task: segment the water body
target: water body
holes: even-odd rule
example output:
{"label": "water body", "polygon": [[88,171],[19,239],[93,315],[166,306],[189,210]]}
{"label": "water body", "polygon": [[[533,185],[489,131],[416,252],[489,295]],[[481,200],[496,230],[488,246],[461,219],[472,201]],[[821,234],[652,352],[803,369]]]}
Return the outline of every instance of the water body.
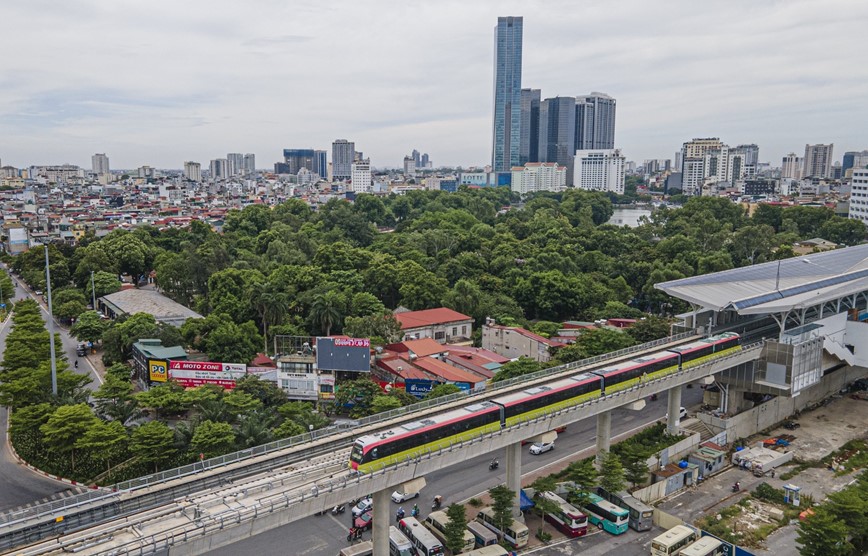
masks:
{"label": "water body", "polygon": [[635,228],[640,225],[639,219],[644,216],[650,217],[652,210],[641,208],[615,208],[612,216],[607,223],[619,226],[624,226],[624,225]]}

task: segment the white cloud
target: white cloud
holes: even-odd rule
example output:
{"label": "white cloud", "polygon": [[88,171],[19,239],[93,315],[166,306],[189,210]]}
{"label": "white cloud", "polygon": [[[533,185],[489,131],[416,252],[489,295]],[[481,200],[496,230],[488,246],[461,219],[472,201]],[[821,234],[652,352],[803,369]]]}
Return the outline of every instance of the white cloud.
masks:
{"label": "white cloud", "polygon": [[286,146],[328,148],[334,138],[349,138],[379,166],[398,166],[413,147],[429,153],[436,163],[485,164],[490,158],[493,30],[498,15],[524,15],[523,85],[542,89],[543,97],[601,91],[618,98],[616,141],[632,159],[670,157],[683,141],[695,136],[719,136],[728,143],[758,142],[762,160],[779,161],[782,154],[814,142],[835,142],[838,158],[846,150],[866,148],[868,69],[862,61],[867,44],[868,3],[837,0],[700,2],[685,0],[649,2],[641,0],[372,1],[335,0],[325,3],[272,0],[114,2],[110,0],[63,2],[31,0],[4,6],[4,29],[0,40],[0,159],[12,165],[73,161],[87,166],[92,152],[108,152],[114,167],[180,167],[184,160],[207,162],[228,152],[255,152],[260,167],[269,167]]}

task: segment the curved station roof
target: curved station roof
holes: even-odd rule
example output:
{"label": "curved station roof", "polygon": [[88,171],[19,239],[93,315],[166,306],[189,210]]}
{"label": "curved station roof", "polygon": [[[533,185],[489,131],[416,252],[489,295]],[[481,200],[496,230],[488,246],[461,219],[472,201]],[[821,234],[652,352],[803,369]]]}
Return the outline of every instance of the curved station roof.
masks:
{"label": "curved station roof", "polygon": [[658,283],[655,287],[673,296],[704,308],[718,311],[732,310],[741,315],[781,313],[810,307],[868,290],[868,244],[738,268],[715,273]]}

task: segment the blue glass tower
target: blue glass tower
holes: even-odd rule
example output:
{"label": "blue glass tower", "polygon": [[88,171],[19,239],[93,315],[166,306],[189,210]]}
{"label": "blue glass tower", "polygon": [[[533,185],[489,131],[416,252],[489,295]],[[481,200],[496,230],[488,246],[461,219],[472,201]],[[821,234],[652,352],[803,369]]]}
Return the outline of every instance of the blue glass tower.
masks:
{"label": "blue glass tower", "polygon": [[494,118],[493,127],[493,144],[492,165],[494,172],[504,172],[520,164],[521,140],[521,82],[523,17],[499,17],[495,32]]}

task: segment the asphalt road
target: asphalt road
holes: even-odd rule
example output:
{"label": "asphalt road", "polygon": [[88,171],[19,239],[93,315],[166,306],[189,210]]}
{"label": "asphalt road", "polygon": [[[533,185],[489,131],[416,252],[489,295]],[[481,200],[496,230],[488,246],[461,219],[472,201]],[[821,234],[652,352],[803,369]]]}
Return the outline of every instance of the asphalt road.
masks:
{"label": "asphalt road", "polygon": [[[6,408],[0,408],[0,469],[0,511],[29,504],[48,498],[62,497],[82,491],[63,483],[44,477],[29,469],[18,464],[14,459],[6,442],[7,412]],[[58,353],[64,352],[69,361],[75,361],[77,341],[68,335],[65,329],[55,326],[61,338],[61,345],[56,347]],[[90,375],[93,380],[89,388],[96,389],[99,385],[100,380],[85,358],[81,358],[77,372]],[[5,348],[6,337],[11,327],[11,320],[0,328],[0,354]],[[15,299],[22,299],[30,295],[15,279],[16,284]],[[47,319],[48,313],[41,299],[37,299],[43,308],[43,318]]]}
{"label": "asphalt road", "polygon": [[[348,507],[344,514],[336,516],[331,515],[313,516],[209,552],[210,556],[233,556],[239,554],[255,554],[259,556],[283,556],[290,553],[301,556],[305,555],[336,554],[347,545],[346,536],[350,523],[350,512]],[[438,494],[444,496],[444,504],[465,500],[478,495],[505,481],[505,456],[494,454],[467,461],[460,467],[454,466],[426,476],[427,485],[418,499],[402,504],[408,515],[414,502],[418,503],[423,517],[429,513],[433,497]],[[596,419],[589,418],[569,426],[566,432],[559,435],[555,450],[534,457],[525,451],[522,456],[522,474],[524,475],[564,459],[572,459],[576,453],[595,445]],[[591,535],[584,539],[542,549],[538,554],[571,554],[580,547],[583,554],[593,547],[596,554],[604,554],[618,546],[624,554],[647,554],[647,542],[655,535],[639,534],[631,530],[617,539],[605,534]],[[640,411],[621,409],[613,412],[611,430],[614,437],[665,417],[667,406],[666,396],[660,396],[657,401],[647,403],[646,408]],[[687,409],[701,403],[703,389],[683,389],[682,402]],[[496,471],[488,471],[488,463],[493,455],[498,455],[502,466]],[[392,517],[398,505],[391,502]],[[370,539],[370,533],[365,533],[365,539]]]}

